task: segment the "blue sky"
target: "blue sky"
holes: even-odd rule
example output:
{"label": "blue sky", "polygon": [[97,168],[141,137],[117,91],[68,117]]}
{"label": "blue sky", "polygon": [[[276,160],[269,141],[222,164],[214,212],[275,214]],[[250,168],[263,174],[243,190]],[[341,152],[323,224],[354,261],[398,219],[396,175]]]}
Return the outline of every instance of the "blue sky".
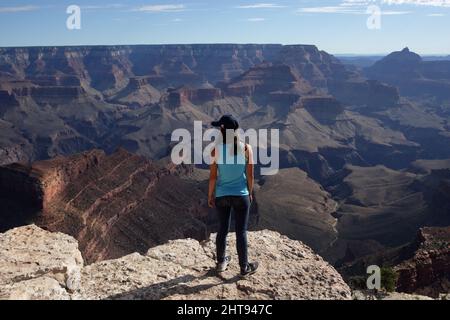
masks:
{"label": "blue sky", "polygon": [[[198,43],[271,43],[294,44],[315,44],[321,49],[336,54],[350,53],[361,54],[382,54],[407,47],[421,54],[450,54],[450,0],[282,0],[274,1],[222,0],[177,0],[167,1],[143,0],[139,1],[103,0],[58,0],[52,1],[0,0],[0,46],[69,45]],[[74,4],[81,8],[81,30],[67,30],[67,6]],[[381,9],[380,29],[371,30],[366,26],[370,15],[366,11],[371,4]]]}

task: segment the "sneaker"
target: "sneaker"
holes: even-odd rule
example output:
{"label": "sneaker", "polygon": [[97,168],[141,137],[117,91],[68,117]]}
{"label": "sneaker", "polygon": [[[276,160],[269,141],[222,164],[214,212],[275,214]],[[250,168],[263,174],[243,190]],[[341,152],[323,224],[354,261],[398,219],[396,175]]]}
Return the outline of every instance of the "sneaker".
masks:
{"label": "sneaker", "polygon": [[252,263],[249,263],[246,268],[241,270],[241,276],[247,276],[253,274],[257,271],[259,264],[256,262]]}
{"label": "sneaker", "polygon": [[231,260],[231,257],[227,256],[228,257],[225,257],[224,261],[220,263],[217,263],[217,267],[216,269],[218,273],[221,273],[227,270],[227,268]]}

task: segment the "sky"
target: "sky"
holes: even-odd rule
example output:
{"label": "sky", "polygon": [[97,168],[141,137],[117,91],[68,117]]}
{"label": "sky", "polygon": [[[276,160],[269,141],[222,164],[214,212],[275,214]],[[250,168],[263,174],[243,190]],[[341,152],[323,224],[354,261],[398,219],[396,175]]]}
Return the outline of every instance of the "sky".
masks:
{"label": "sky", "polygon": [[[450,0],[265,0],[261,2],[244,0],[134,0],[130,1],[112,0],[45,0],[41,1],[27,0],[0,0],[0,46],[110,45],[115,44],[176,44],[209,43],[268,43],[291,44],[313,44],[332,54],[384,54],[407,47],[420,54],[450,54]],[[70,5],[76,5],[80,10],[79,17],[75,11],[66,12]]]}

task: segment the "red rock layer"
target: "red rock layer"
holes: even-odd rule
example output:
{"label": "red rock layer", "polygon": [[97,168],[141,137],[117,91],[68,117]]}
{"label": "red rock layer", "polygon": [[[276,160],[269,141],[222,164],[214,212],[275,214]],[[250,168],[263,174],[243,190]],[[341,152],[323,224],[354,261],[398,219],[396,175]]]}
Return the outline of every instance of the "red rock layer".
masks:
{"label": "red rock layer", "polygon": [[447,287],[450,282],[450,227],[436,228],[427,227],[420,230],[417,241],[418,247],[414,257],[402,263],[396,267],[399,277],[397,285],[399,291],[411,293],[413,292],[431,295],[436,295],[444,290],[450,289]]}
{"label": "red rock layer", "polygon": [[182,179],[191,173],[189,167],[163,166],[151,162],[139,156],[120,150],[109,156],[101,151],[96,150],[66,158],[60,157],[52,160],[35,163],[31,167],[16,165],[0,168],[0,190],[25,200],[37,208],[39,214],[30,219],[40,226],[51,231],[63,232],[72,235],[79,241],[81,250],[88,263],[101,260],[119,257],[136,251],[145,252],[151,247],[173,239],[190,237],[202,240],[208,237],[206,223],[208,212],[203,202],[205,191],[195,180]]}

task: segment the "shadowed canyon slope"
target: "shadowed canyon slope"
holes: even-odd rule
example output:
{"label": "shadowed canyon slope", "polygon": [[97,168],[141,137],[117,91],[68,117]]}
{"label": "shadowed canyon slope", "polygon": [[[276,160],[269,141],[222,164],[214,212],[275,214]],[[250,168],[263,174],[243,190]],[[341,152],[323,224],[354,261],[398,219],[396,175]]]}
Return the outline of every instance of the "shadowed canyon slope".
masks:
{"label": "shadowed canyon slope", "polygon": [[320,185],[308,178],[306,173],[297,168],[282,169],[276,176],[266,177],[260,182],[262,185],[257,191],[257,196],[260,220],[259,228],[277,230],[294,239],[302,239],[320,253],[326,250],[337,239],[337,231],[335,228],[337,221],[332,215],[337,208],[337,204],[326,191],[322,189]]}
{"label": "shadowed canyon slope", "polygon": [[49,161],[37,162],[30,167],[22,165],[12,165],[0,169],[1,211],[1,224],[3,230],[31,222],[52,231],[64,232],[78,239],[83,255],[87,262],[119,257],[135,251],[144,252],[150,247],[163,243],[168,240],[189,237],[203,240],[208,237],[208,211],[205,206],[204,187],[194,179],[188,178],[193,168],[157,164],[122,150],[108,156],[103,151],[93,151],[66,158],[57,158]]}
{"label": "shadowed canyon slope", "polygon": [[349,166],[335,177],[337,185],[331,180],[327,188],[340,204],[336,214],[338,220],[337,229],[340,237],[330,252],[346,259],[352,259],[380,251],[383,247],[398,246],[413,240],[419,228],[425,225],[434,225],[441,226],[450,224],[449,210],[450,206],[450,173],[449,169],[432,171],[428,174],[419,174],[396,171],[380,166],[366,168]]}
{"label": "shadowed canyon slope", "polygon": [[347,277],[347,282],[352,282],[352,277],[362,275],[366,270],[368,265],[378,265],[392,268],[396,271],[398,278],[396,285],[398,291],[403,292],[420,294],[439,299],[439,295],[446,294],[450,291],[450,227],[426,227],[420,229],[414,240],[407,244],[392,249],[381,251],[375,254],[368,255],[350,262],[339,265],[338,270]]}
{"label": "shadowed canyon slope", "polygon": [[368,77],[388,83],[399,87],[402,94],[406,96],[423,97],[427,97],[441,102],[450,100],[450,61],[441,60],[433,61],[425,61],[417,54],[409,50],[409,48],[406,48],[401,51],[395,52],[377,62],[372,66],[364,70]]}

